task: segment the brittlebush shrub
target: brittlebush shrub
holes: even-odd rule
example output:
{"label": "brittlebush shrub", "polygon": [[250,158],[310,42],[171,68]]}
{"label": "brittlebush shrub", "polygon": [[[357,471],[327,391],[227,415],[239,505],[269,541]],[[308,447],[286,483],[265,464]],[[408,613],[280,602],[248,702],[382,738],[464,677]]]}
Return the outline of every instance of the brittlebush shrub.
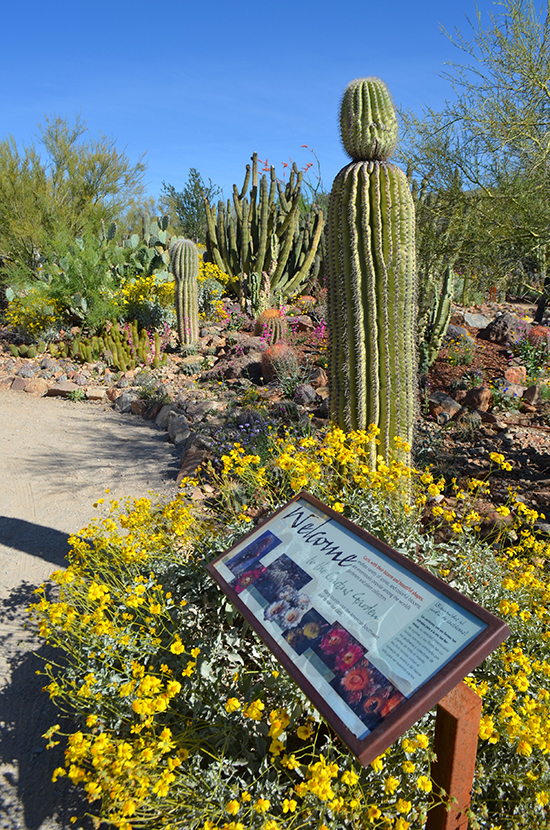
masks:
{"label": "brittlebush shrub", "polygon": [[[57,595],[42,587],[31,612],[45,638],[65,652],[63,666],[46,665],[47,691],[61,710],[75,713],[78,729],[68,736],[65,766],[55,772],[82,785],[97,816],[122,830],[149,828],[336,830],[346,828],[423,829],[428,808],[435,802],[430,774],[434,713],[430,713],[366,769],[360,767],[209,578],[203,565],[241,536],[256,516],[270,512],[304,487],[510,622],[512,636],[467,679],[484,700],[470,827],[490,830],[549,826],[548,810],[550,729],[549,590],[543,567],[549,549],[532,535],[536,514],[513,499],[500,512],[513,511],[507,538],[479,541],[477,501],[488,483],[477,482],[463,492],[455,484],[452,508],[443,498],[446,483],[398,462],[380,459],[376,472],[367,465],[376,431],[346,434],[334,428],[322,436],[272,438],[269,463],[238,444],[204,475],[218,488],[209,508],[197,509],[183,493],[173,502],[154,506],[147,498],[112,504],[109,516],[73,538],[69,568],[53,575]],[[450,540],[440,545],[424,530],[427,519],[450,534]],[[502,455],[491,455],[494,473],[507,464]],[[409,447],[397,441],[397,452],[407,455]],[[46,733],[53,744],[58,726]]]}

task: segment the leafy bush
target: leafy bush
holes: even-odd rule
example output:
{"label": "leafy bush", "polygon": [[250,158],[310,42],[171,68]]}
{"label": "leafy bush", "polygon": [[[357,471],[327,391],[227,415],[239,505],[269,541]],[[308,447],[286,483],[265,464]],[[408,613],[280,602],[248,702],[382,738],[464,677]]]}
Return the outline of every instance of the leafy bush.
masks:
{"label": "leafy bush", "polygon": [[[550,549],[535,538],[532,529],[537,514],[511,499],[514,516],[506,551],[477,538],[481,517],[476,503],[487,494],[487,482],[473,480],[464,492],[455,484],[446,500],[438,500],[447,485],[396,461],[380,462],[375,472],[367,464],[375,431],[347,434],[333,428],[323,436],[273,438],[269,462],[235,444],[205,476],[219,488],[210,510],[194,508],[182,492],[173,502],[154,507],[147,498],[112,504],[110,515],[73,538],[70,568],[53,576],[59,593],[51,597],[43,586],[31,611],[44,637],[65,651],[64,663],[45,665],[49,694],[61,709],[76,713],[79,728],[68,737],[65,767],[55,772],[83,785],[91,803],[98,801],[101,818],[120,828],[192,828],[233,830],[291,828],[422,828],[434,798],[430,773],[433,712],[364,770],[360,767],[323,722],[205,572],[204,563],[235,541],[254,518],[270,512],[303,487],[509,621],[512,637],[478,668],[467,681],[483,697],[484,705],[470,827],[479,828],[548,827],[550,721],[549,590],[542,565]],[[502,455],[491,454],[492,470],[509,467]],[[445,530],[447,542],[436,543],[431,529]],[[59,727],[55,725],[47,734],[52,744]],[[397,450],[407,454],[409,448],[397,441]],[[510,507],[499,508],[503,519]]]}

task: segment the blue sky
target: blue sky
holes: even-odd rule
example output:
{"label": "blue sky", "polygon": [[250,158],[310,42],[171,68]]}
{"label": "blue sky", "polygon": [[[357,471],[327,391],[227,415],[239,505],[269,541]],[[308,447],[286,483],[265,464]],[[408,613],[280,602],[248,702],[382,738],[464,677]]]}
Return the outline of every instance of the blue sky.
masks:
{"label": "blue sky", "polygon": [[[312,160],[303,143],[316,150],[326,187],[347,160],[339,141],[337,118],[340,97],[347,83],[358,76],[377,75],[386,81],[397,104],[420,113],[423,104],[437,108],[453,94],[447,82],[440,78],[444,62],[461,58],[440,28],[468,30],[465,14],[475,19],[475,0],[385,0],[341,0],[337,3],[308,0],[233,1],[167,0],[160,3],[116,0],[28,1],[3,5],[2,19],[4,36],[0,56],[0,136],[13,135],[19,146],[32,140],[45,113],[73,117],[80,112],[93,134],[107,133],[135,160],[146,150],[148,193],[157,197],[163,180],[181,189],[192,166],[221,186],[228,197],[233,181],[241,187],[246,163],[254,151],[282,171],[281,163],[293,159],[301,166]],[[477,0],[485,21],[498,7],[488,0]]]}

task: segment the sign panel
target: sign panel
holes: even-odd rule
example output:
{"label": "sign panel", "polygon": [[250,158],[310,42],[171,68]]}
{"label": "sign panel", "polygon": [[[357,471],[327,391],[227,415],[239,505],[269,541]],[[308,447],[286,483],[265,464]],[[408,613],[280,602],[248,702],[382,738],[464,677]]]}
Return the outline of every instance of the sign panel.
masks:
{"label": "sign panel", "polygon": [[434,705],[508,636],[509,630],[503,622],[304,491],[208,566],[208,570],[331,726],[365,766]]}

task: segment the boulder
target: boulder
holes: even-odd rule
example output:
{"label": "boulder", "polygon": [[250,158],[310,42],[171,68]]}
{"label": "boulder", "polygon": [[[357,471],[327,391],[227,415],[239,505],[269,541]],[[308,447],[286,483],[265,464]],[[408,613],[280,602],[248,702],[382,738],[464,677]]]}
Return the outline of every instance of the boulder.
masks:
{"label": "boulder", "polygon": [[176,445],[184,443],[191,434],[185,416],[172,411],[169,415],[167,428],[169,440]]}
{"label": "boulder", "polygon": [[162,429],[167,429],[170,415],[172,413],[179,414],[183,415],[183,412],[177,407],[173,404],[165,404],[160,410],[155,419],[155,424]]}
{"label": "boulder", "polygon": [[430,414],[440,422],[444,422],[457,416],[463,407],[447,394],[441,391],[436,391],[430,394],[428,401]]}
{"label": "boulder", "polygon": [[103,387],[89,387],[86,392],[86,399],[93,401],[104,400],[107,396],[107,392],[110,390],[107,390]]}
{"label": "boulder", "polygon": [[465,311],[463,315],[463,320],[465,324],[473,328],[481,329],[485,329],[491,322],[489,318],[482,314]]}
{"label": "boulder", "polygon": [[526,380],[527,375],[526,366],[517,365],[508,367],[504,372],[504,377],[507,382],[518,385],[524,385]]}
{"label": "boulder", "polygon": [[479,338],[494,342],[504,346],[518,341],[526,330],[526,324],[520,320],[513,314],[507,312],[498,316],[485,328],[479,332]]}
{"label": "boulder", "polygon": [[471,408],[475,410],[488,411],[493,402],[493,396],[490,387],[484,386],[483,386],[469,390],[461,402],[462,406]]}
{"label": "boulder", "polygon": [[40,378],[34,378],[27,382],[25,388],[25,392],[32,395],[36,397],[41,397],[47,394],[48,389],[48,385],[44,379]]}
{"label": "boulder", "polygon": [[529,387],[523,392],[522,397],[522,401],[525,403],[535,407],[542,402],[541,389],[540,385],[534,384]]}
{"label": "boulder", "polygon": [[47,392],[47,396],[54,396],[66,398],[70,393],[79,389],[80,387],[76,384],[68,380],[58,380],[53,386],[49,387]]}
{"label": "boulder", "polygon": [[14,378],[11,384],[10,389],[13,391],[24,391],[30,381],[31,380],[20,376]]}
{"label": "boulder", "polygon": [[138,399],[139,397],[138,393],[133,391],[123,392],[116,398],[115,403],[115,407],[122,413],[128,413],[132,411],[132,402]]}

